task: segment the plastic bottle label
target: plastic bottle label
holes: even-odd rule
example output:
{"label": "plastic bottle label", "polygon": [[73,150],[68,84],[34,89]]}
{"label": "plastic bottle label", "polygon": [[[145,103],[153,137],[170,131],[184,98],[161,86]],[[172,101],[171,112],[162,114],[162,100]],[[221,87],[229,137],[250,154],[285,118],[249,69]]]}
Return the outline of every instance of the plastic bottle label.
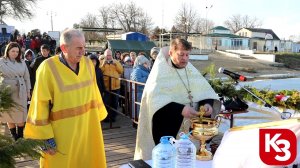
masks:
{"label": "plastic bottle label", "polygon": [[155,156],[155,167],[164,168],[169,168],[174,166],[174,156],[170,154],[170,151],[159,151]]}
{"label": "plastic bottle label", "polygon": [[195,155],[195,147],[191,146],[194,145],[189,141],[185,141],[187,142],[180,142],[179,147],[177,147],[177,154],[176,167],[180,167],[185,168],[190,167],[194,167]]}

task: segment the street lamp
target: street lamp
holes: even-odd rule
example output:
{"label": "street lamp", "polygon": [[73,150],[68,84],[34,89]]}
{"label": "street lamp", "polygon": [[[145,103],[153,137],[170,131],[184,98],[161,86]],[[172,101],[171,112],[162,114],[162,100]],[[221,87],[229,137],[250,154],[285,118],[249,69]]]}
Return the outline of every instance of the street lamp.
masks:
{"label": "street lamp", "polygon": [[207,16],[209,9],[210,9],[214,6],[212,4],[210,7],[206,6],[206,34],[208,34],[208,23]]}

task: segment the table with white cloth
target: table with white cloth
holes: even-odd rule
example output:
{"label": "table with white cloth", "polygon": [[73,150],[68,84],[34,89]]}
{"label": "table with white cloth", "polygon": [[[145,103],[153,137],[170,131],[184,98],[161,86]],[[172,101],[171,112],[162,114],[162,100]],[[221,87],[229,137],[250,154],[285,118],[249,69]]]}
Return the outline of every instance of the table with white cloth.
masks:
{"label": "table with white cloth", "polygon": [[[234,127],[227,131],[224,135],[222,141],[215,154],[212,163],[212,167],[217,168],[224,168],[224,165],[229,168],[275,168],[271,165],[266,165],[261,159],[259,153],[259,141],[260,143],[259,135],[259,131],[261,128],[284,129],[288,129],[294,132],[296,136],[297,140],[297,155],[295,161],[291,164],[286,167],[290,168],[294,165],[300,165],[300,118],[298,119],[291,119],[271,122],[242,126],[238,127]],[[276,167],[282,167],[281,165]]]}
{"label": "table with white cloth", "polygon": [[[204,168],[211,168],[212,166],[212,161],[202,161],[196,160],[196,164],[195,167]],[[121,165],[120,168],[132,168],[127,164],[123,164],[125,165]],[[146,163],[148,163],[151,167],[152,165],[152,160],[147,160]]]}

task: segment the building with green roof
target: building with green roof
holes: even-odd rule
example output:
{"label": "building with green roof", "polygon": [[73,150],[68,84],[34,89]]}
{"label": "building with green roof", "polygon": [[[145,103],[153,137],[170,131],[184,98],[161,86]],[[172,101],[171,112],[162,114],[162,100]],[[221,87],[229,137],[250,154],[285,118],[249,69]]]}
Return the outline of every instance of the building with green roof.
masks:
{"label": "building with green roof", "polygon": [[188,39],[192,44],[194,48],[195,47],[208,50],[226,50],[245,49],[249,49],[249,38],[233,34],[230,30],[222,26],[218,26],[211,29],[210,30],[209,34],[203,35],[199,37],[192,37]]}

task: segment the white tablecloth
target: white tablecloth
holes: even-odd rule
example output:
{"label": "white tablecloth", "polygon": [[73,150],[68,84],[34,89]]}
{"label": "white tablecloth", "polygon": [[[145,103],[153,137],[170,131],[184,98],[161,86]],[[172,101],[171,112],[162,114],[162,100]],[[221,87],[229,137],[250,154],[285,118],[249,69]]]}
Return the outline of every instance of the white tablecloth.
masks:
{"label": "white tablecloth", "polygon": [[[211,168],[212,164],[212,161],[201,161],[197,160],[196,162],[196,166],[194,167],[205,168]],[[125,165],[121,165],[120,168],[129,168],[131,167],[127,164],[123,164]],[[152,160],[147,160],[149,161],[145,161],[151,166],[152,166]]]}
{"label": "white tablecloth", "polygon": [[[274,166],[267,165],[262,162],[259,153],[259,128],[289,129],[294,132],[298,140],[297,150],[298,152],[297,156],[293,164],[289,165],[290,168],[294,164],[300,164],[300,123],[296,120],[290,119],[292,120],[285,120],[276,122],[264,123],[266,125],[249,125],[247,130],[247,125],[243,129],[232,131],[228,131],[225,133],[220,146],[218,148],[215,154],[211,165],[215,168],[224,168],[224,165],[229,168],[242,168],[240,167],[247,168],[274,168]],[[281,165],[277,167],[282,167]]]}

